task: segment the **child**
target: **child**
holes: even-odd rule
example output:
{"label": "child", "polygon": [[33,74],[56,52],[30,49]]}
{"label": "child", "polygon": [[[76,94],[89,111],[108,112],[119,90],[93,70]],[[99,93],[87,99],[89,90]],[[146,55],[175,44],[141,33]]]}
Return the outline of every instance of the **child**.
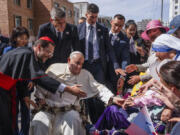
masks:
{"label": "child", "polygon": [[5,48],[4,47],[3,54],[4,54],[11,50],[12,50],[18,47],[22,47],[27,46],[29,37],[29,33],[27,29],[24,27],[17,27],[13,29],[10,39],[10,46],[9,46]]}
{"label": "child", "polygon": [[128,36],[130,47],[130,64],[138,64],[142,63],[140,61],[140,55],[137,50],[135,42],[136,39],[137,41],[138,37],[137,30],[137,26],[135,22],[133,21],[135,20],[128,20],[125,25],[125,30],[127,38]]}

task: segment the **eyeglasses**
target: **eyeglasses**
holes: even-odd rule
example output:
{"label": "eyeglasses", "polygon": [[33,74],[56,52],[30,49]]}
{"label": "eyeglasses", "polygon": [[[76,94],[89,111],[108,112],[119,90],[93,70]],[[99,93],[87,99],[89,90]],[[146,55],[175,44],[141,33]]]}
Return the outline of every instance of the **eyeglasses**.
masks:
{"label": "eyeglasses", "polygon": [[49,57],[52,57],[54,53],[54,51],[52,51],[46,48],[43,48],[44,52],[47,54],[48,54]]}

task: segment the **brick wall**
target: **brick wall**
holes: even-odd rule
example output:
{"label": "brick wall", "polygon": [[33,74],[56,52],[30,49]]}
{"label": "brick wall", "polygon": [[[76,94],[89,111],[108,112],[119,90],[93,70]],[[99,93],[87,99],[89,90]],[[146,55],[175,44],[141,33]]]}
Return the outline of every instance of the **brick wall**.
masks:
{"label": "brick wall", "polygon": [[[21,16],[21,25],[27,28],[28,28],[28,19],[34,19],[33,12],[33,7],[34,9],[33,5],[31,9],[27,8],[27,0],[21,0],[21,2],[20,6],[15,4],[14,4],[13,0],[10,1],[12,2],[9,2],[8,10],[9,12],[9,31],[11,32],[12,30],[15,26],[15,22],[14,20],[15,16]],[[33,31],[29,31],[31,35],[34,34]]]}
{"label": "brick wall", "polygon": [[35,17],[34,22],[34,27],[35,34],[36,36],[39,28],[39,24],[40,25],[49,21],[50,17],[50,12],[52,5],[50,4],[52,4],[51,0],[35,0],[34,3],[34,19]]}
{"label": "brick wall", "polygon": [[[2,30],[2,34],[5,35],[9,36],[11,34],[12,30],[15,26],[14,16],[21,16],[21,19],[22,23],[21,21],[22,26],[26,27],[27,29],[28,27],[28,19],[34,19],[33,14],[33,7],[32,5],[32,9],[28,9],[27,6],[27,1],[25,0],[21,0],[21,2],[20,6],[16,5],[13,0],[0,0],[0,5],[4,5],[0,8],[0,29]],[[31,35],[35,33],[33,31],[29,31]]]}
{"label": "brick wall", "polygon": [[8,23],[9,25],[8,14],[8,5],[7,0],[0,0],[0,6],[1,4],[0,13],[0,19],[1,17],[0,21],[0,25],[1,33],[4,35],[8,36],[9,34],[9,27]]}
{"label": "brick wall", "polygon": [[[66,18],[68,23],[74,24],[74,15],[73,4],[66,0],[35,0],[34,8],[34,12],[35,24],[34,23],[35,29],[35,34],[36,36],[39,28],[39,24],[40,25],[44,23],[49,22],[50,18],[50,11],[54,5],[54,3],[60,4],[59,5],[59,7],[65,7],[66,9]],[[72,15],[73,16],[69,16],[68,12],[70,11],[71,9]]]}
{"label": "brick wall", "polygon": [[[44,23],[49,22],[50,18],[50,11],[53,6],[54,6],[54,2],[55,2],[59,3],[60,7],[65,7],[66,9],[66,14],[67,22],[73,24],[74,24],[74,15],[73,4],[67,0],[33,0],[32,7],[31,9],[27,8],[27,0],[21,0],[21,2],[20,6],[15,4],[14,5],[14,0],[0,0],[0,5],[4,5],[0,7],[0,29],[2,30],[2,34],[9,36],[10,35],[12,30],[15,26],[15,20],[14,22],[15,16],[21,16],[21,25],[27,28],[28,28],[28,19],[32,19],[33,21],[33,30],[30,31],[30,34],[36,36],[40,25]],[[70,17],[70,10],[72,14]]]}

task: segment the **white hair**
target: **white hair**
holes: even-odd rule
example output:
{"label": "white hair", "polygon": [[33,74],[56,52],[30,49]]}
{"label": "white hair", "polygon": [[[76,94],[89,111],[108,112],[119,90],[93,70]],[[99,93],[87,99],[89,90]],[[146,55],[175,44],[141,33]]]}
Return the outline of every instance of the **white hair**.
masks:
{"label": "white hair", "polygon": [[80,54],[84,59],[84,56],[82,52],[78,51],[73,51],[72,53],[71,51],[70,58],[71,59],[78,54]]}

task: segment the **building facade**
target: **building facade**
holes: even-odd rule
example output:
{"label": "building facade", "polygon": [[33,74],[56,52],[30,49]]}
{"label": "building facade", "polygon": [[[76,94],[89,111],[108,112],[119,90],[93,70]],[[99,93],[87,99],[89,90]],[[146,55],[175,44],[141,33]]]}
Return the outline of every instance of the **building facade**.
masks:
{"label": "building facade", "polygon": [[146,28],[147,23],[151,21],[151,19],[144,19],[141,21],[137,22],[137,29],[140,30],[144,31]]}
{"label": "building facade", "polygon": [[74,6],[74,24],[77,25],[78,25],[79,17],[79,9],[78,8]]}
{"label": "building facade", "polygon": [[169,22],[176,16],[180,14],[180,0],[170,0],[170,4],[169,15]]}
{"label": "building facade", "polygon": [[39,26],[40,25],[44,23],[49,21],[50,19],[50,11],[53,6],[58,7],[62,9],[66,12],[66,19],[68,23],[74,24],[74,11],[73,4],[67,0],[33,0],[35,1],[34,8],[34,19],[35,17],[34,24],[34,28],[35,34],[37,34]]}
{"label": "building facade", "polygon": [[100,23],[106,27],[110,30],[111,26],[111,23],[112,17],[106,16],[99,16],[97,22]]}
{"label": "building facade", "polygon": [[19,26],[23,26],[27,28],[29,30],[30,34],[36,36],[39,26],[40,25],[49,21],[50,19],[50,11],[53,6],[56,6],[62,8],[66,13],[67,22],[70,23],[74,24],[74,11],[73,4],[67,0],[0,0],[0,5],[4,5],[0,8],[0,17],[4,19],[0,19],[0,25],[1,33],[4,35],[9,36],[11,33],[13,28]]}
{"label": "building facade", "polygon": [[34,10],[33,3],[35,1],[31,0],[0,0],[0,5],[4,5],[0,8],[0,18],[1,16],[0,23],[0,28],[3,35],[9,36],[13,28],[19,26],[23,26],[29,29],[30,34],[34,34],[33,29],[33,21],[34,17],[33,8]]}
{"label": "building facade", "polygon": [[87,11],[87,6],[90,4],[87,2],[78,2],[74,3],[74,8],[75,6],[78,10],[79,8],[79,18],[84,17],[85,17],[85,15]]}

